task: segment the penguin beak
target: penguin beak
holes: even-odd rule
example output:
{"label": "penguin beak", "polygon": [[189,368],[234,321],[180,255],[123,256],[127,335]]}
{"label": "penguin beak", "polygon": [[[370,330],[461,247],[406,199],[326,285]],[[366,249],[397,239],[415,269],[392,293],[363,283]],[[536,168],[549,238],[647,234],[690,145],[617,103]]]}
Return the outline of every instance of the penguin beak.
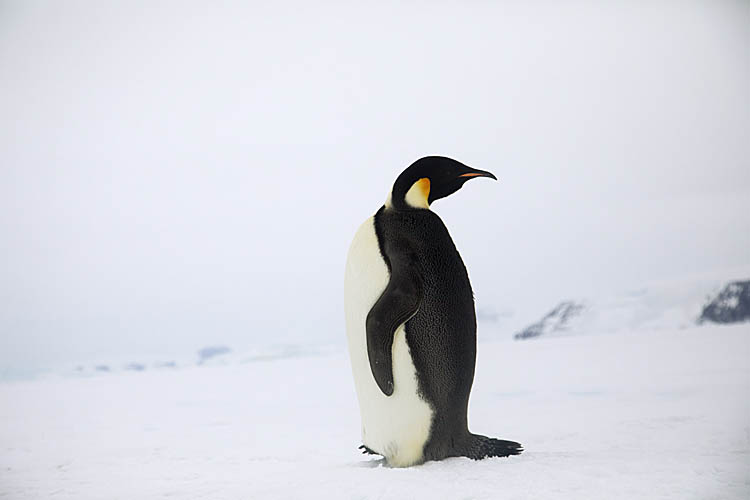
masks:
{"label": "penguin beak", "polygon": [[459,175],[459,178],[466,178],[483,177],[487,177],[492,179],[497,180],[496,176],[490,172],[481,170],[471,170],[473,171],[463,174]]}

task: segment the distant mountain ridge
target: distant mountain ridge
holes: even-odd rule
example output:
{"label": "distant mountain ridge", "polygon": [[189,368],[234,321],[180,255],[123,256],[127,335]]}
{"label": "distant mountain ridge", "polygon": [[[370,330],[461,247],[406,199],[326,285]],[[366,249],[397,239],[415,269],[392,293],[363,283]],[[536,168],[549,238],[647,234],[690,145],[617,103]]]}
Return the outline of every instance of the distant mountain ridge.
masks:
{"label": "distant mountain ridge", "polygon": [[724,324],[750,321],[750,280],[728,282],[720,289],[702,282],[651,287],[612,297],[592,300],[564,300],[540,318],[514,334],[514,339],[521,340],[542,337],[605,333],[622,330],[645,329],[684,328],[710,322]]}

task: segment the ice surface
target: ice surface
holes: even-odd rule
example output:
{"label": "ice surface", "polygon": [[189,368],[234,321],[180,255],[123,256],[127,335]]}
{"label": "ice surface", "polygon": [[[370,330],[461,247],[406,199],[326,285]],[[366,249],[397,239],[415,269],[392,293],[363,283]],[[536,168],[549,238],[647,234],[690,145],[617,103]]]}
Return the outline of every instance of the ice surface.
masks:
{"label": "ice surface", "polygon": [[527,499],[531,498],[614,499],[750,499],[750,324],[668,330],[618,331],[609,335],[541,338],[533,342],[500,341],[480,343],[476,379],[469,420],[473,431],[522,442],[527,450],[522,456],[476,462],[457,458],[407,469],[388,469],[378,460],[359,455],[359,417],[347,357],[343,349],[313,356],[139,372],[121,371],[90,377],[0,383],[0,498],[119,499],[147,498],[212,499],[265,498],[420,498]]}

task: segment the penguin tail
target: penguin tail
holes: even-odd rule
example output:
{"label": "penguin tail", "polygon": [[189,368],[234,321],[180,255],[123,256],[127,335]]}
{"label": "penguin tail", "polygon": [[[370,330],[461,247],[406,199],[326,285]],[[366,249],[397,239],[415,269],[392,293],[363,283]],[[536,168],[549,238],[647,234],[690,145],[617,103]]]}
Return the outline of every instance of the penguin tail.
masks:
{"label": "penguin tail", "polygon": [[517,442],[497,439],[475,434],[470,434],[463,451],[463,456],[476,460],[492,457],[504,457],[521,454],[523,450],[522,445]]}

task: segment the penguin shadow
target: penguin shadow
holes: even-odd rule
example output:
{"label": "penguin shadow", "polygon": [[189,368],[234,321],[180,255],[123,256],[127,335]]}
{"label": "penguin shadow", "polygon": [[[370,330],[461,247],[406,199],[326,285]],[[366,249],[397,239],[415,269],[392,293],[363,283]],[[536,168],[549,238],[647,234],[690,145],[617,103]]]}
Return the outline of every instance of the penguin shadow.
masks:
{"label": "penguin shadow", "polygon": [[[438,467],[444,464],[458,466],[465,462],[474,462],[466,457],[452,457],[437,461],[430,461],[412,466],[409,468]],[[373,469],[377,468],[396,469],[399,468],[388,465],[385,458],[378,459],[373,459],[352,463],[351,466],[359,468],[366,468]],[[514,461],[520,460],[525,461],[533,460],[535,457],[531,454],[524,453],[522,457],[514,457]],[[501,463],[509,457],[494,457],[485,461]],[[548,454],[551,456],[560,454]]]}
{"label": "penguin shadow", "polygon": [[372,459],[353,463],[354,467],[365,468],[375,468],[384,467],[388,468],[389,467],[386,462],[386,459],[382,457],[378,459]]}

